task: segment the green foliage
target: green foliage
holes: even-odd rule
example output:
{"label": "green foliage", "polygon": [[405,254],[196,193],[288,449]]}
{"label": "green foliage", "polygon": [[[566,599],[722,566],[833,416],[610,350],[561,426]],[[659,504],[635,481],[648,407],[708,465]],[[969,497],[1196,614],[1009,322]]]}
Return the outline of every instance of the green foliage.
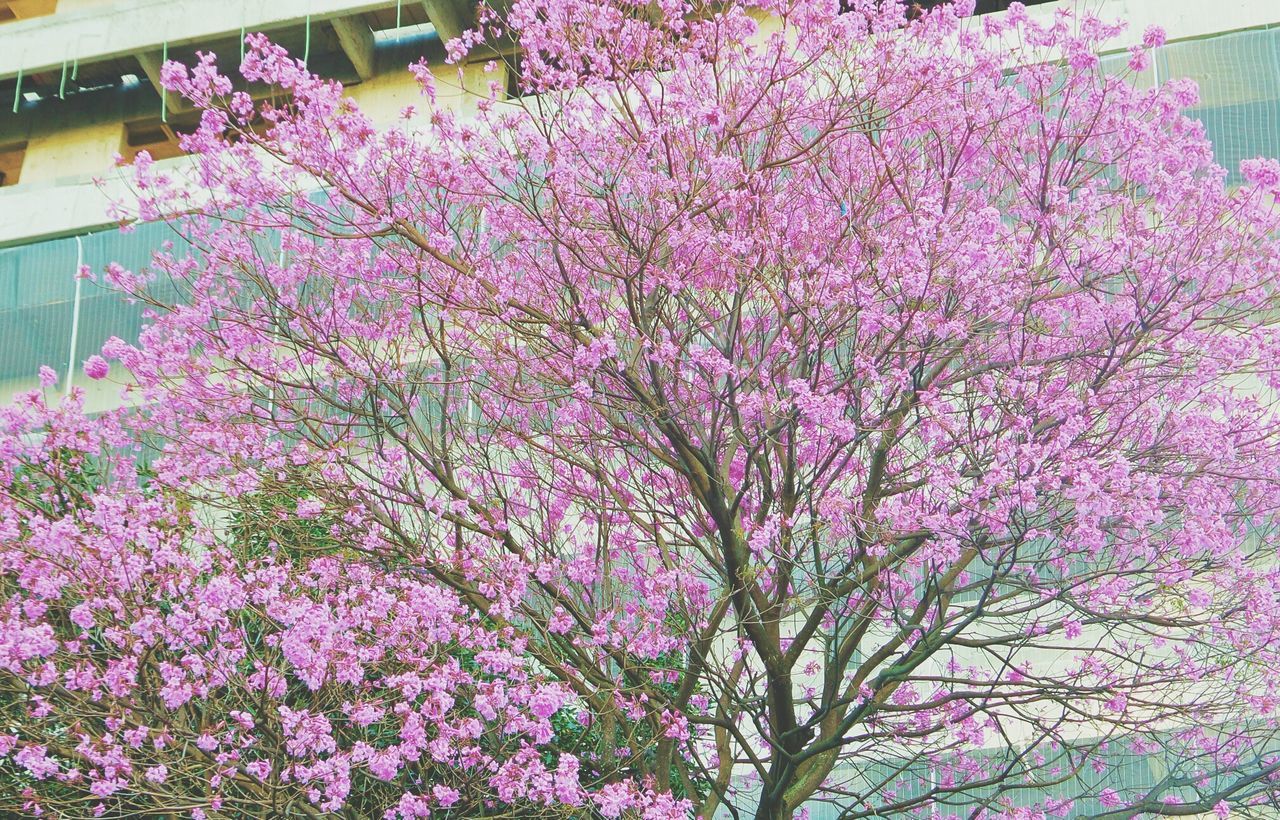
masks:
{"label": "green foliage", "polygon": [[263,557],[275,553],[294,561],[303,563],[312,557],[343,552],[343,543],[333,534],[340,517],[327,509],[311,519],[298,515],[298,503],[313,498],[314,481],[304,472],[296,471],[284,475],[280,480],[264,485],[257,490],[237,497],[227,530],[229,542],[235,552],[247,558]]}

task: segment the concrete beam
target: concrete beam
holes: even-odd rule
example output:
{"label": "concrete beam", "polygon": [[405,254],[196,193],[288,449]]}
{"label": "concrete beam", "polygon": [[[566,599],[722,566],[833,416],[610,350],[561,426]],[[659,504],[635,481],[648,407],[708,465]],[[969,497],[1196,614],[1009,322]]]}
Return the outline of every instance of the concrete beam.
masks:
{"label": "concrete beam", "polygon": [[171,93],[165,95],[160,81],[160,70],[163,63],[163,51],[147,51],[135,55],[136,59],[157,95],[164,95],[166,107],[171,112],[189,110],[190,106],[179,94]]}
{"label": "concrete beam", "polygon": [[[1128,26],[1121,36],[1109,42],[1106,49],[1108,53],[1117,52],[1141,41],[1146,27],[1157,25],[1164,29],[1169,42],[1185,40],[1255,28],[1269,27],[1280,22],[1280,4],[1273,0],[1235,0],[1229,3],[1208,3],[1203,0],[1060,0],[1026,7],[1028,16],[1044,24],[1052,24],[1053,14],[1065,9],[1092,13],[1107,21],[1124,21]],[[970,18],[965,22],[980,31],[982,18]],[[1008,12],[997,12],[991,17],[998,17]]]}
{"label": "concrete beam", "polygon": [[422,0],[422,5],[442,42],[446,43],[459,36],[474,25],[474,4],[468,0]]}
{"label": "concrete beam", "polygon": [[145,75],[157,92],[161,89],[160,71],[163,60],[163,53],[159,51],[140,52],[135,57]]}
{"label": "concrete beam", "polygon": [[[50,99],[22,103],[18,114],[12,115],[7,108],[0,110],[0,144],[28,140],[62,132],[72,133],[81,128],[99,126],[106,123],[120,124],[137,119],[156,117],[160,115],[160,100],[149,84],[141,83],[135,86],[71,95],[65,100]],[[345,85],[358,84],[359,78],[340,55],[335,52],[315,57],[311,68],[322,76],[337,80]],[[272,88],[259,84],[250,85],[233,77],[235,87],[259,98],[274,93]],[[171,113],[182,113],[193,109],[179,95],[169,94],[167,100]],[[399,64],[406,65],[422,54],[404,53]],[[0,207],[0,222],[7,218],[4,209]]]}
{"label": "concrete beam", "polygon": [[119,0],[108,5],[89,7],[81,10],[6,23],[0,31],[0,79],[61,69],[64,61],[78,60],[81,65],[158,50],[166,42],[171,46],[200,45],[219,37],[238,36],[241,31],[268,31],[303,25],[309,17],[312,24],[394,6],[394,0],[273,0],[269,4],[252,0]]}
{"label": "concrete beam", "polygon": [[0,247],[26,244],[30,242],[108,226],[114,223],[108,212],[110,197],[126,197],[128,188],[117,177],[108,175],[103,191],[88,178],[75,183],[20,184],[16,186],[0,188]]}
{"label": "concrete beam", "polygon": [[370,80],[376,73],[376,64],[373,31],[358,17],[346,17],[344,18],[335,18],[330,21],[338,38],[341,47],[362,80]]}

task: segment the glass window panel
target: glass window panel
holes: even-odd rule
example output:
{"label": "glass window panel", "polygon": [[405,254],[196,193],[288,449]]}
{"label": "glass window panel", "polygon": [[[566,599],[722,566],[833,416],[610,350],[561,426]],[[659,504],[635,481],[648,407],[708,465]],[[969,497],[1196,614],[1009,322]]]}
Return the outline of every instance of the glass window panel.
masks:
{"label": "glass window panel", "polygon": [[1259,156],[1280,157],[1280,28],[1233,33],[1205,39],[1171,43],[1157,50],[1155,62],[1158,78],[1162,84],[1173,79],[1191,79],[1199,85],[1200,103],[1186,113],[1204,124],[1206,134],[1213,144],[1217,162],[1227,169],[1230,183],[1239,184],[1239,161]]}
{"label": "glass window panel", "polygon": [[[153,254],[165,241],[182,242],[172,228],[162,223],[142,225],[127,233],[112,229],[80,237],[80,248],[75,237],[43,241],[0,250],[0,387],[13,387],[0,396],[0,401],[8,401],[14,389],[32,387],[39,366],[48,365],[64,376],[72,352],[70,348],[75,303],[77,260],[81,259],[96,275],[114,261],[133,271],[146,268]],[[80,323],[74,359],[78,363],[99,350],[106,339],[114,335],[132,343],[144,324],[142,305],[131,303],[122,293],[92,281],[81,282]],[[172,297],[175,288],[163,281],[152,290],[162,298]]]}
{"label": "glass window panel", "polygon": [[34,375],[41,365],[48,365],[58,370],[65,369],[74,307],[76,249],[74,240],[57,240],[0,250],[0,380],[27,379]]}

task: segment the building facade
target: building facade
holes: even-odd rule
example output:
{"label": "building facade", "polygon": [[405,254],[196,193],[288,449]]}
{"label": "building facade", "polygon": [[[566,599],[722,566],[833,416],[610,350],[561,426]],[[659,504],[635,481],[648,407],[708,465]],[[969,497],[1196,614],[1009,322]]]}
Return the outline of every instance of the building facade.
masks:
{"label": "building facade", "polygon": [[[217,53],[222,70],[233,74],[245,32],[263,32],[305,60],[311,70],[344,83],[363,110],[380,123],[392,122],[404,106],[420,101],[420,89],[405,67],[424,58],[437,70],[441,104],[465,110],[495,77],[476,66],[446,66],[444,44],[470,24],[468,0],[226,0],[12,0],[0,3],[0,165],[0,403],[37,384],[35,373],[44,364],[59,372],[64,390],[77,383],[79,364],[111,336],[134,339],[142,323],[141,310],[93,282],[75,278],[81,264],[99,272],[111,260],[137,270],[172,232],[163,225],[144,225],[122,234],[107,212],[112,197],[125,192],[126,175],[117,165],[146,149],[161,165],[184,163],[177,135],[193,127],[198,113],[159,89],[159,69],[166,58],[193,64],[197,51]],[[80,377],[92,410],[118,401],[119,381],[90,382]]]}

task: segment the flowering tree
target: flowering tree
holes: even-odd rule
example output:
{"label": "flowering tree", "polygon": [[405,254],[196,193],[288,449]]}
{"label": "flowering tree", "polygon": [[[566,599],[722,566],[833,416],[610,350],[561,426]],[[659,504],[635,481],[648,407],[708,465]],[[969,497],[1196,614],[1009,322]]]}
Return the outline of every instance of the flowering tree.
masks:
{"label": "flowering tree", "polygon": [[[8,415],[10,435],[39,418],[43,434],[13,451],[3,479],[8,487],[6,589],[3,720],[19,731],[1,740],[12,761],[3,799],[11,810],[51,809],[64,816],[135,816],[183,810],[237,816],[316,816],[337,810],[369,817],[390,809],[409,817],[477,798],[457,774],[460,767],[495,765],[504,779],[495,796],[549,804],[582,802],[582,788],[569,755],[548,771],[538,754],[556,734],[549,720],[569,698],[567,689],[530,670],[519,636],[476,620],[459,596],[413,577],[345,559],[327,531],[294,524],[289,538],[275,525],[276,556],[255,554],[252,535],[234,525],[223,538],[187,523],[170,493],[142,491],[132,462],[119,454],[120,434],[106,423],[86,423],[74,402],[51,415],[30,405]],[[414,781],[421,793],[407,793],[396,781]],[[296,561],[298,549],[316,552],[309,561]]]}
{"label": "flowering tree", "polygon": [[[1245,162],[1244,185],[1229,190],[1199,126],[1181,115],[1196,91],[1178,82],[1145,91],[1101,71],[1094,53],[1117,28],[1063,12],[1043,26],[1020,13],[970,26],[950,6],[911,16],[892,3],[518,0],[448,47],[453,58],[500,61],[518,45],[521,97],[505,102],[500,80],[470,120],[437,107],[433,73],[415,65],[427,102],[395,129],[378,130],[341,92],[256,35],[240,69],[247,80],[283,87],[287,104],[256,104],[205,58],[195,68],[166,64],[164,82],[204,109],[189,174],[138,162],[136,217],[173,219],[182,239],[143,273],[110,268],[106,278],[155,307],[154,321],[135,345],[113,340],[102,354],[129,367],[141,404],[95,420],[33,394],[5,412],[0,454],[3,805],[62,813],[335,813],[357,816],[793,817],[803,803],[831,802],[842,817],[1246,813],[1279,793],[1280,573],[1269,528],[1280,479],[1276,330],[1280,163]],[[1161,35],[1130,54],[1136,70]],[[1151,777],[1126,779],[1135,759]]]}

